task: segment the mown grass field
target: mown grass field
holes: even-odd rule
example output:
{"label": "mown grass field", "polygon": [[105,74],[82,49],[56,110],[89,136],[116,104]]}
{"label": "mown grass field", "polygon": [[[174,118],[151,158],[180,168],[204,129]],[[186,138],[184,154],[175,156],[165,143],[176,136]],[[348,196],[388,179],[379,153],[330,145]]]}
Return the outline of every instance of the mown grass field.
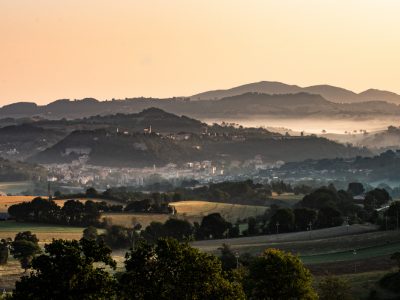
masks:
{"label": "mown grass field", "polygon": [[214,202],[202,201],[182,201],[178,202],[173,202],[169,204],[175,207],[179,216],[185,217],[193,219],[200,219],[209,214],[214,213],[220,213],[224,218],[230,222],[235,222],[239,219],[243,219],[260,215],[264,214],[264,213],[268,208],[264,206],[247,205],[233,204]]}
{"label": "mown grass field", "polygon": [[102,216],[103,220],[105,218],[110,221],[111,224],[115,225],[119,225],[127,227],[132,227],[135,223],[139,222],[142,226],[144,228],[152,222],[159,222],[164,223],[171,216],[167,214],[158,214],[136,213],[103,213]]}
{"label": "mown grass field", "polygon": [[83,227],[77,227],[50,225],[34,223],[23,223],[12,221],[0,221],[0,238],[13,238],[18,232],[25,231],[30,231],[37,235],[41,243],[47,242],[51,242],[52,239],[79,239],[82,237]]}
{"label": "mown grass field", "polygon": [[[203,217],[212,213],[219,213],[227,220],[234,223],[239,219],[242,219],[253,216],[261,215],[269,208],[262,206],[242,205],[203,201],[182,201],[178,202],[173,202],[169,205],[174,206],[177,212],[175,217],[187,220],[191,222],[201,222]],[[126,226],[131,226],[135,222],[139,222],[144,227],[148,226],[152,221],[165,222],[172,215],[162,214],[127,213],[106,213],[102,216],[111,220],[112,224]]]}
{"label": "mown grass field", "polygon": [[353,247],[356,249],[352,249],[340,252],[327,253],[312,255],[300,255],[300,257],[305,264],[315,264],[331,262],[339,262],[357,260],[363,260],[368,259],[372,257],[389,256],[400,249],[400,242],[394,242],[392,243],[386,243],[379,245],[363,248]]}
{"label": "mown grass field", "polygon": [[[308,231],[278,234],[254,236],[219,240],[208,240],[193,242],[193,246],[208,252],[215,252],[223,242],[227,244],[241,252],[247,252],[257,254],[267,247],[274,247],[289,251],[296,253],[303,253],[309,255],[331,252],[344,251],[344,249],[352,249],[356,246],[360,247],[368,247],[372,245],[379,245],[386,242],[386,240],[392,240],[395,235],[392,231],[385,233],[377,232],[375,226],[367,225],[353,225],[348,227],[342,226],[316,230],[309,232]],[[400,242],[400,235],[397,235],[399,240]]]}
{"label": "mown grass field", "polygon": [[8,208],[12,205],[30,201],[35,197],[31,196],[0,196],[0,212],[7,212]]}

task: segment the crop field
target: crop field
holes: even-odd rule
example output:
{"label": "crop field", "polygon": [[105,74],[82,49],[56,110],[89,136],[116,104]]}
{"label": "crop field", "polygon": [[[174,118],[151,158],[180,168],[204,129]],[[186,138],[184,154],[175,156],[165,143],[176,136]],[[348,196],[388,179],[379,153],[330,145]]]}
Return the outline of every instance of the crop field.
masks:
{"label": "crop field", "polygon": [[[191,222],[201,222],[201,219],[205,216],[212,213],[219,213],[227,220],[231,222],[235,222],[239,219],[243,219],[252,216],[262,215],[268,208],[263,206],[257,206],[232,204],[202,201],[182,201],[178,202],[173,202],[169,205],[174,206],[177,212],[175,217],[182,219],[185,219]],[[161,214],[129,213],[106,213],[102,216],[110,219],[112,224],[126,226],[131,226],[135,222],[139,222],[144,227],[148,226],[152,221],[165,222],[172,215]]]}
{"label": "crop field", "polygon": [[0,238],[13,238],[18,232],[25,231],[30,231],[37,235],[41,243],[47,242],[51,242],[52,239],[80,239],[84,228],[80,227],[76,227],[57,225],[50,225],[34,223],[23,223],[12,221],[0,221]]}
{"label": "crop field", "polygon": [[33,196],[0,196],[0,212],[7,212],[8,208],[12,205],[30,201],[35,197]]}
{"label": "crop field", "polygon": [[106,218],[111,221],[111,224],[115,225],[119,225],[127,227],[132,227],[133,224],[137,222],[141,224],[144,229],[147,226],[152,222],[159,222],[164,223],[171,216],[167,214],[161,214],[141,213],[104,213],[101,218]]}
{"label": "crop field", "polygon": [[175,207],[179,216],[200,220],[205,216],[212,213],[220,213],[224,218],[230,222],[234,223],[239,219],[243,219],[260,215],[264,214],[264,212],[269,208],[264,206],[247,205],[233,204],[213,202],[201,201],[182,201],[178,202],[173,202],[169,204]]}

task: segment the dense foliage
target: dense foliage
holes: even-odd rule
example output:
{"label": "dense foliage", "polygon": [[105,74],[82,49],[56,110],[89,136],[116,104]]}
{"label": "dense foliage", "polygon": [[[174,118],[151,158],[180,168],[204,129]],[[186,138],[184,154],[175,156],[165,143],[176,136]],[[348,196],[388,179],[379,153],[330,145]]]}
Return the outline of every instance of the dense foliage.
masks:
{"label": "dense foliage", "polygon": [[174,240],[159,240],[156,245],[141,244],[135,249],[128,253],[126,263],[125,261],[126,272],[121,275],[120,280],[122,291],[122,295],[121,299],[244,299],[244,294],[240,285],[225,278],[220,261],[214,256],[204,253],[185,244],[180,244]]}
{"label": "dense foliage", "polygon": [[275,249],[267,249],[261,256],[254,259],[249,268],[248,285],[248,293],[249,299],[272,299],[276,300],[299,299],[318,299],[317,295],[312,286],[312,277],[310,272],[306,269],[298,258],[288,253],[284,253]]}
{"label": "dense foliage", "polygon": [[[84,203],[78,200],[67,200],[62,207],[58,206],[54,201],[37,197],[31,201],[13,205],[9,207],[8,212],[12,216],[18,221],[28,221],[68,225],[81,226],[98,225],[99,221],[100,213],[104,211],[104,203],[99,203],[89,200]],[[108,207],[106,203],[105,207]]]}
{"label": "dense foliage", "polygon": [[26,232],[21,232],[16,235],[14,240],[11,244],[11,253],[15,259],[19,260],[22,268],[26,271],[31,265],[31,263],[35,256],[41,252],[41,250],[38,244],[39,241],[36,235],[31,233],[30,231],[24,231]]}
{"label": "dense foliage", "polygon": [[17,283],[11,299],[77,299],[88,300],[115,299],[115,288],[116,282],[111,274],[99,266],[94,267],[94,263],[101,264],[115,268],[115,262],[111,257],[111,250],[103,245],[86,239],[78,241],[72,241],[56,240],[45,246],[45,254],[39,256],[33,259],[32,264],[33,272],[28,276],[24,276]]}

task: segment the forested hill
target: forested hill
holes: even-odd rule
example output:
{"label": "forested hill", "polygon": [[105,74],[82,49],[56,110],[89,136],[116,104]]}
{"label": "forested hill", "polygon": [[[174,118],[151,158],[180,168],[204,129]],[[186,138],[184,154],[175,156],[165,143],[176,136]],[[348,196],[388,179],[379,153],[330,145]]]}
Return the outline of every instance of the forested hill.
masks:
{"label": "forested hill", "polygon": [[13,117],[17,118],[39,116],[46,118],[57,119],[67,118],[71,119],[87,117],[97,115],[106,115],[120,113],[137,113],[148,108],[155,107],[175,114],[198,118],[222,118],[263,116],[299,117],[350,118],[363,116],[368,117],[378,115],[395,115],[400,113],[400,109],[398,105],[381,101],[370,101],[355,103],[337,103],[331,102],[319,95],[302,92],[295,94],[283,94],[275,95],[255,93],[250,92],[244,94],[231,96],[216,100],[192,101],[188,98],[171,98],[167,99],[145,98],[135,98],[122,100],[100,101],[95,99],[71,100],[58,100],[47,105],[39,106],[33,103],[16,103],[0,108],[0,118]]}
{"label": "forested hill", "polygon": [[254,160],[257,156],[265,162],[274,162],[278,160],[289,161],[296,161],[311,158],[353,157],[361,154],[368,155],[368,150],[343,145],[325,139],[312,136],[295,138],[263,135],[238,136],[234,134],[180,134],[164,136],[156,133],[147,134],[141,133],[131,133],[111,132],[104,129],[89,131],[75,131],[53,146],[31,157],[29,161],[40,163],[68,163],[82,156],[87,156],[88,162],[95,165],[130,167],[161,166],[171,163],[180,164],[192,161],[210,160],[222,164],[229,165],[237,161],[242,162]]}
{"label": "forested hill", "polygon": [[161,166],[171,163],[180,164],[188,162],[208,160],[228,166],[249,161],[275,162],[279,160],[288,161],[296,161],[313,158],[353,157],[359,155],[370,155],[369,150],[343,145],[326,139],[313,136],[305,136],[291,137],[273,133],[263,128],[245,128],[237,124],[227,123],[207,125],[198,120],[169,113],[157,108],[150,108],[138,113],[130,114],[116,114],[68,120],[64,119],[58,120],[32,119],[25,123],[0,128],[0,148],[0,157],[6,157],[14,160],[23,159],[37,163],[68,163],[84,157],[90,164],[108,166],[128,167]]}
{"label": "forested hill", "polygon": [[375,156],[364,157],[360,156],[349,159],[344,158],[324,159],[312,159],[301,162],[293,162],[285,164],[280,168],[280,172],[288,174],[295,174],[299,177],[318,176],[317,174],[332,178],[350,180],[356,178],[360,181],[369,182],[378,182],[382,181],[391,182],[400,182],[400,177],[399,173],[400,165],[400,150],[395,151],[389,150]]}

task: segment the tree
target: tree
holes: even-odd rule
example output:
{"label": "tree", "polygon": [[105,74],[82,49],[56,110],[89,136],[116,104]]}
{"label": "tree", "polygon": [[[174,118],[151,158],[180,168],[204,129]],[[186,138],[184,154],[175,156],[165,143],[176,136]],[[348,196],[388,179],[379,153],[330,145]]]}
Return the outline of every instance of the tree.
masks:
{"label": "tree", "polygon": [[131,246],[131,240],[129,234],[130,234],[129,229],[119,225],[113,225],[106,227],[105,233],[100,235],[99,238],[105,242],[108,246],[114,249],[127,248]]}
{"label": "tree", "polygon": [[231,226],[231,224],[224,219],[219,213],[214,213],[209,215],[208,215],[203,218],[200,226],[198,234],[199,238],[204,238],[206,239],[211,237],[212,238],[223,238]]}
{"label": "tree", "polygon": [[295,225],[298,230],[308,230],[311,224],[312,227],[315,222],[317,217],[317,213],[315,210],[307,208],[297,208],[292,212],[294,212],[295,220]]}
{"label": "tree", "polygon": [[248,291],[247,289],[248,298],[253,299],[272,299],[276,300],[299,299],[318,299],[317,295],[312,286],[312,276],[308,269],[306,269],[298,257],[294,256],[290,253],[286,253],[276,249],[266,249],[262,256],[255,258],[251,264],[249,269],[249,273],[247,281]]}
{"label": "tree", "polygon": [[181,220],[172,218],[167,220],[164,224],[164,228],[166,236],[174,238],[180,241],[186,240],[191,238],[193,234],[194,228],[193,230],[193,225],[189,222],[185,220]]}
{"label": "tree", "polygon": [[66,219],[65,222],[71,225],[77,224],[81,224],[82,223],[84,210],[85,205],[81,202],[78,200],[67,200],[62,208],[62,212],[64,213]]}
{"label": "tree", "polygon": [[293,231],[294,227],[295,215],[294,217],[293,211],[289,208],[279,208],[271,218],[269,223],[269,227],[271,232],[288,232]]}
{"label": "tree", "polygon": [[327,206],[320,209],[318,213],[317,224],[318,228],[324,228],[336,226],[339,226],[343,224],[344,220],[342,216],[340,211],[335,208]]}
{"label": "tree", "polygon": [[400,224],[400,201],[396,201],[392,203],[391,203],[387,211],[386,212],[386,216],[389,217],[389,226],[394,229],[399,229]]}
{"label": "tree", "polygon": [[97,229],[93,226],[89,226],[89,227],[84,229],[83,232],[83,238],[90,240],[97,240],[98,236],[98,234]]}
{"label": "tree", "polygon": [[142,236],[147,242],[152,243],[156,243],[158,239],[165,237],[166,237],[166,232],[164,226],[161,222],[157,222],[153,221],[146,227],[144,231],[142,231]]}
{"label": "tree", "polygon": [[318,294],[321,300],[349,300],[354,299],[351,292],[351,289],[348,282],[342,278],[331,276],[326,276],[319,282],[318,287]]}
{"label": "tree", "polygon": [[87,189],[85,194],[86,194],[87,197],[94,198],[98,197],[99,193],[98,192],[95,188],[91,187]]}
{"label": "tree", "polygon": [[217,248],[220,252],[220,257],[219,257],[221,261],[223,270],[230,270],[236,268],[237,264],[237,262],[235,254],[232,250],[230,246],[224,243],[223,243],[221,247]]}
{"label": "tree", "polygon": [[177,241],[172,239],[160,239],[155,246],[145,243],[140,243],[137,247],[127,254],[125,264],[126,272],[121,274],[119,281],[120,285],[120,292],[119,299],[157,299],[161,300],[166,299],[174,299],[178,300],[189,299],[244,299],[244,294],[240,285],[225,278],[222,270],[220,261],[215,256],[201,252],[197,249],[191,247],[187,244],[181,244]]}
{"label": "tree", "polygon": [[320,209],[320,208],[328,206],[335,207],[338,201],[339,201],[337,193],[337,191],[331,188],[327,187],[322,187],[305,196],[303,198],[298,204],[299,206],[314,209]]}
{"label": "tree", "polygon": [[248,220],[248,225],[247,234],[250,235],[254,235],[258,233],[258,228],[257,224],[258,226],[256,218],[252,217],[249,217]]}
{"label": "tree", "polygon": [[111,275],[101,267],[94,267],[94,263],[115,268],[116,264],[111,257],[111,250],[102,243],[97,242],[85,239],[78,241],[55,240],[50,244],[45,245],[45,254],[39,256],[33,259],[32,264],[34,271],[28,276],[24,276],[17,282],[11,298],[16,300],[31,299],[80,299],[85,300],[104,299],[116,299],[115,294],[115,281]]}
{"label": "tree", "polygon": [[9,250],[11,242],[11,239],[9,238],[7,239],[1,239],[0,244],[0,265],[4,265],[7,264],[9,255]]}
{"label": "tree", "polygon": [[363,184],[358,182],[352,182],[348,184],[348,189],[346,190],[354,196],[357,196],[363,194],[365,190]]}
{"label": "tree", "polygon": [[25,271],[30,267],[32,259],[41,252],[41,250],[38,244],[38,240],[35,234],[33,234],[29,231],[24,231],[26,232],[21,232],[16,235],[14,240],[12,243],[11,252],[14,258],[20,261],[21,266]]}
{"label": "tree", "polygon": [[368,192],[365,197],[364,202],[364,206],[366,210],[371,211],[384,205],[388,203],[390,199],[390,196],[386,190],[384,189],[375,188],[375,189]]}

